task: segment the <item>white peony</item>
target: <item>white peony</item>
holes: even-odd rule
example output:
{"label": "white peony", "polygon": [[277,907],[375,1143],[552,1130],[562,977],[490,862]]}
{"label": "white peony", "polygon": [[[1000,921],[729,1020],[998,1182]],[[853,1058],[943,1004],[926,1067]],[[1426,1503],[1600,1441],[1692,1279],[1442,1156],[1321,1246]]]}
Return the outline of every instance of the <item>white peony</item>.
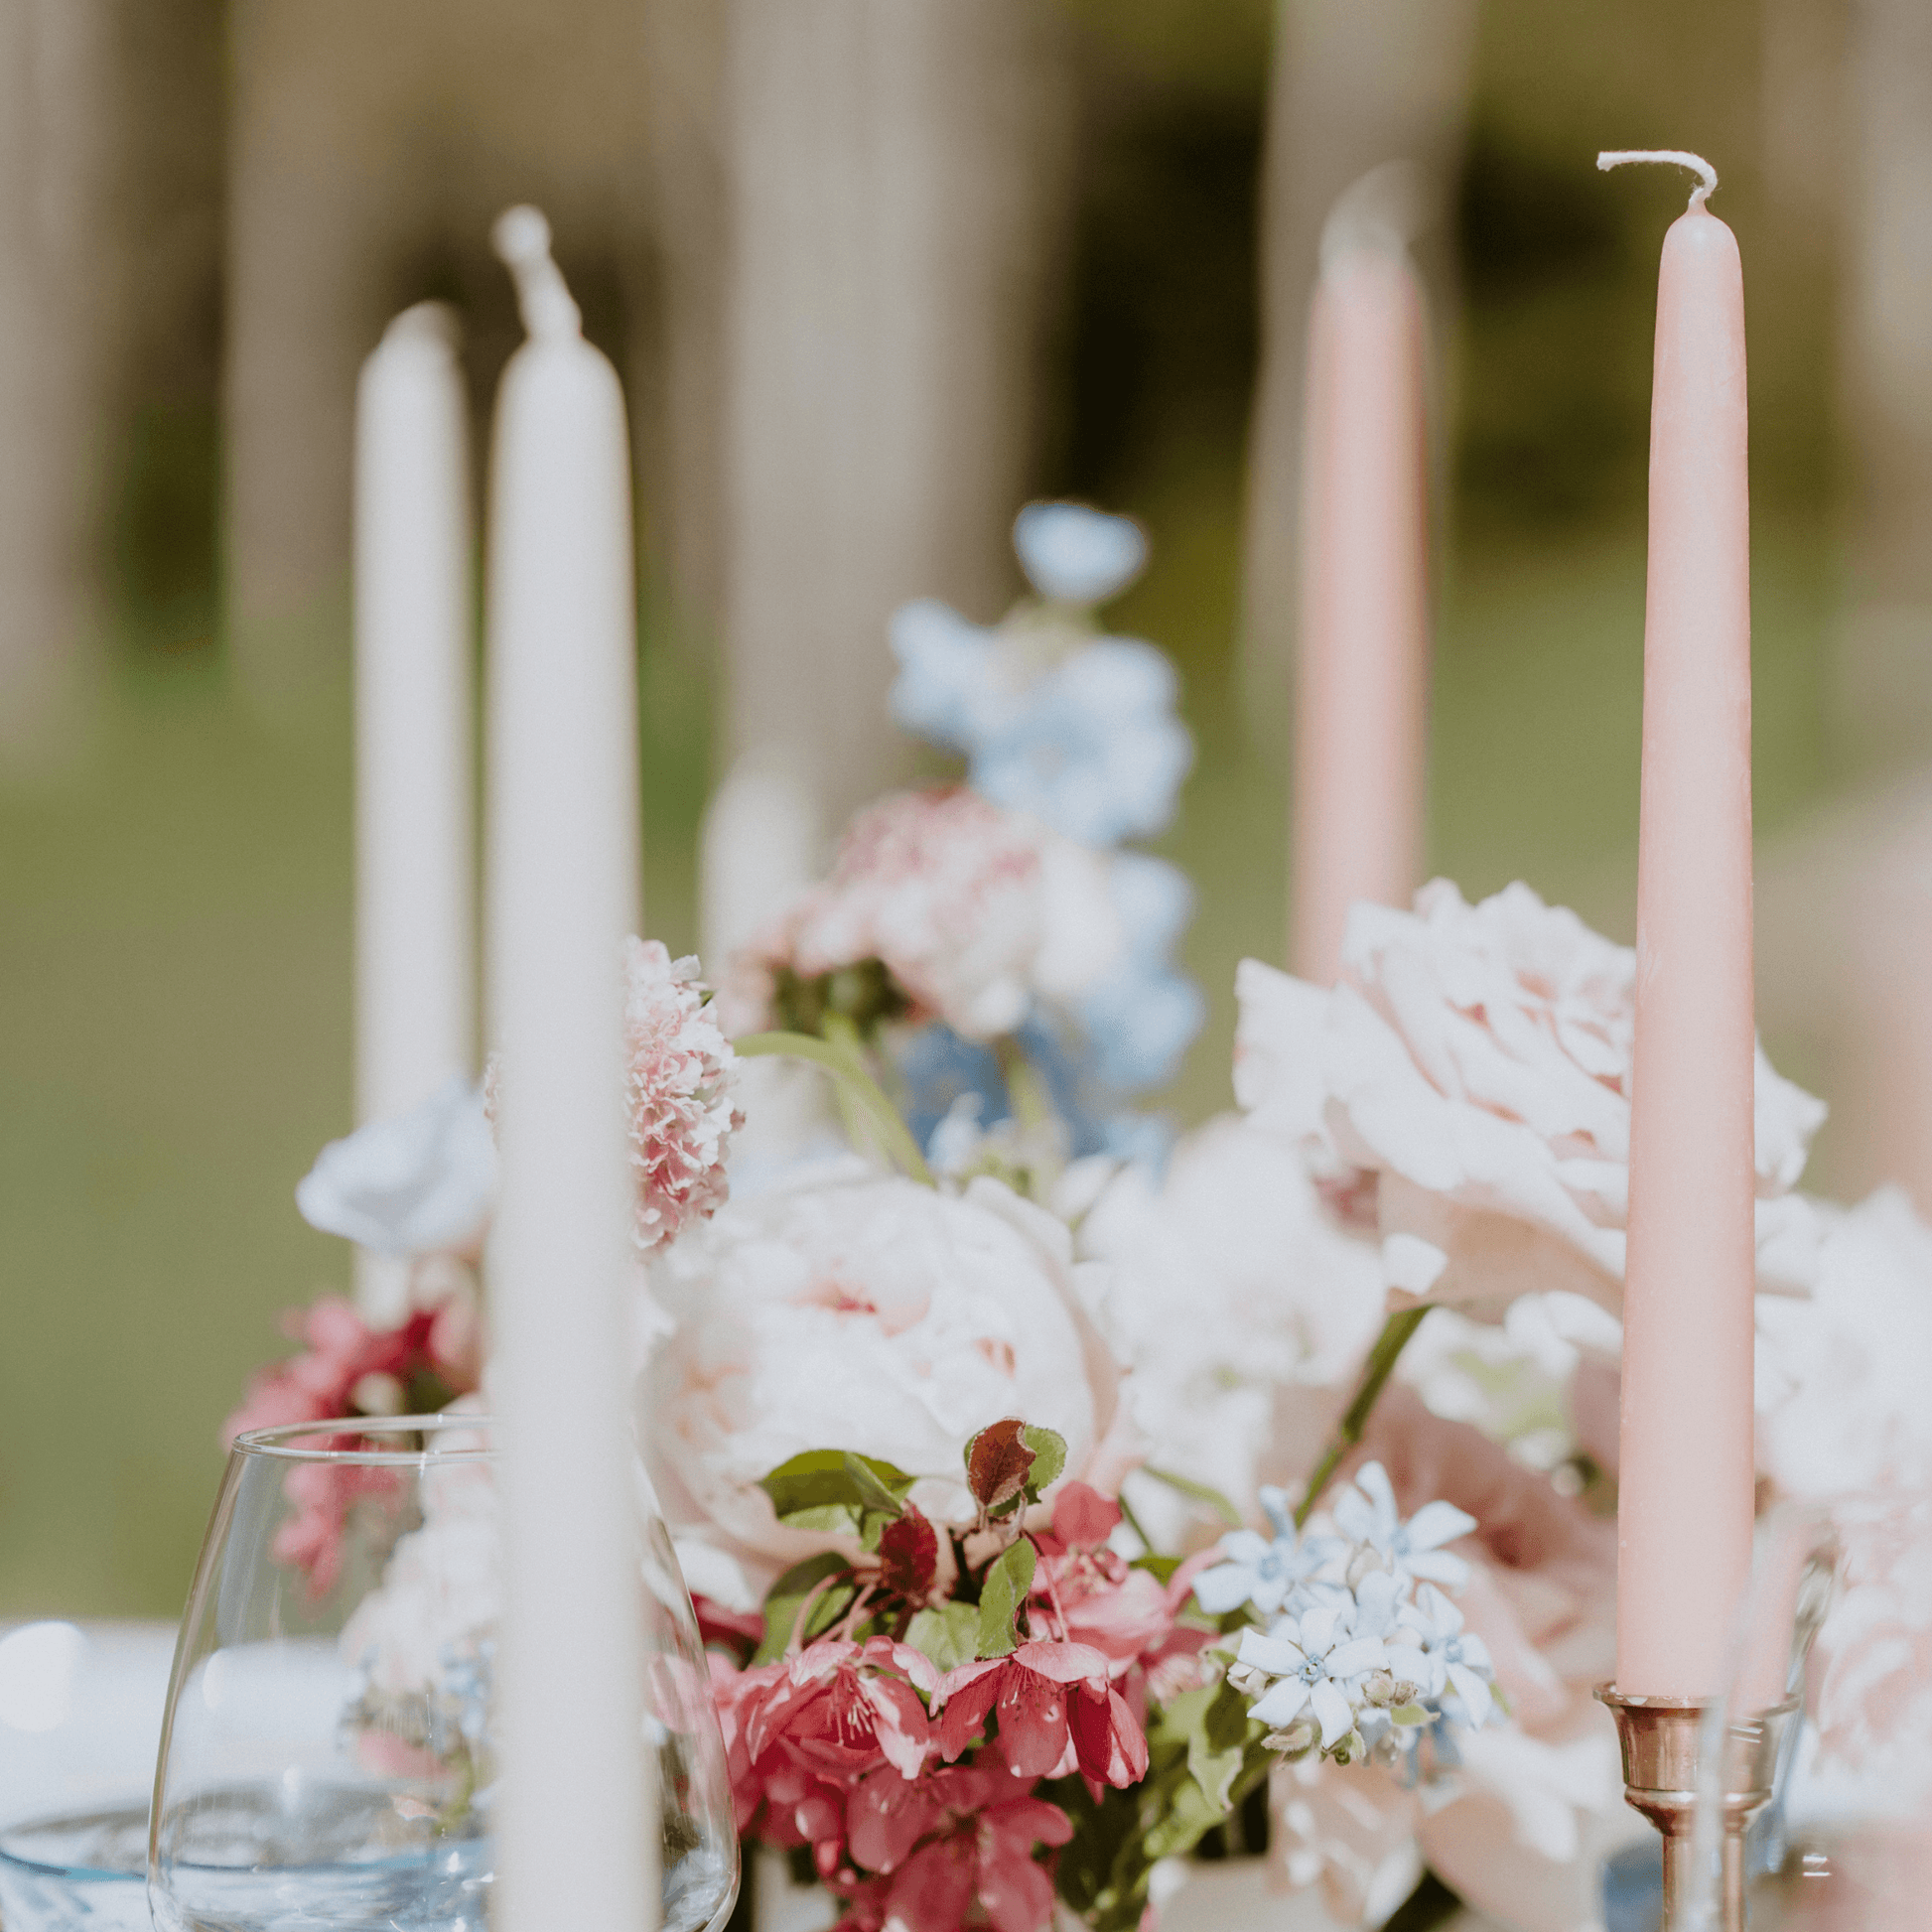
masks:
{"label": "white peony", "polygon": [[[1177,1143],[1162,1177],[1138,1164],[1121,1172],[1079,1224],[1080,1254],[1109,1263],[1093,1312],[1117,1355],[1132,1370],[1124,1394],[1139,1436],[1153,1445],[1156,1465],[1212,1486],[1252,1517],[1282,1388],[1332,1383],[1353,1373],[1382,1321],[1383,1289],[1376,1248],[1341,1231],[1327,1219],[1297,1151],[1232,1115],[1212,1120]],[[1175,1530],[1176,1496],[1137,1482],[1135,1509],[1163,1517],[1156,1534]]]}
{"label": "white peony", "polygon": [[652,1291],[675,1324],[646,1373],[652,1470],[693,1588],[749,1608],[777,1570],[837,1540],[780,1526],[758,1479],[804,1449],[842,1449],[885,1459],[921,1479],[912,1500],[935,1519],[970,1520],[961,1453],[969,1437],[991,1422],[1013,1416],[1056,1430],[1068,1443],[1067,1474],[1080,1474],[1115,1419],[1118,1370],[1081,1306],[1082,1275],[1064,1225],[985,1176],[954,1197],[900,1178],[819,1179],[729,1206],[652,1263]]}
{"label": "white peony", "polygon": [[1759,1466],[1787,1496],[1822,1498],[1859,1490],[1932,1485],[1932,1405],[1926,1394],[1932,1375],[1932,1232],[1916,1215],[1902,1190],[1886,1186],[1851,1210],[1827,1209],[1818,1281],[1806,1302],[1760,1297],[1757,1308]]}
{"label": "white peony", "polygon": [[[1236,1092],[1255,1124],[1312,1150],[1332,1200],[1383,1238],[1389,1287],[1492,1316],[1527,1291],[1567,1290],[1619,1310],[1625,1246],[1635,958],[1519,884],[1471,908],[1448,881],[1423,888],[1411,913],[1360,903],[1350,913],[1338,985],[1323,991],[1249,959],[1239,967]],[[1816,1267],[1817,1222],[1809,1203],[1792,1192],[1825,1107],[1776,1073],[1759,1050],[1756,1089],[1759,1285],[1802,1291]]]}

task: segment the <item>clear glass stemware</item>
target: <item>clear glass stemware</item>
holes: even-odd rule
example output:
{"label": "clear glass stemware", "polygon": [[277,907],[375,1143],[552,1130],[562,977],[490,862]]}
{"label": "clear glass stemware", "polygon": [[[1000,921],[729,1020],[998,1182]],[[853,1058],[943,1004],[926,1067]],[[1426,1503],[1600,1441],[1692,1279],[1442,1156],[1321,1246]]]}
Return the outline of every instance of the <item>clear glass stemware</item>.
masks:
{"label": "clear glass stemware", "polygon": [[[189,1600],[169,1694],[150,1827],[149,1889],[158,1932],[313,1932],[400,1926],[431,1932],[483,1932],[493,1877],[492,1814],[499,1751],[490,1687],[502,1583],[494,1450],[486,1418],[445,1416],[296,1425],[241,1436],[229,1457]],[[739,1862],[722,1744],[693,1613],[666,1534],[639,1476],[639,1610],[647,1641],[647,1685],[639,1725],[656,1750],[665,1932],[703,1932],[724,1922],[736,1893]]]}
{"label": "clear glass stemware", "polygon": [[[1932,1493],[1898,1491],[1783,1507],[1761,1526],[1751,1585],[1739,1621],[1730,1685],[1706,1718],[1701,1763],[1719,1765],[1725,1732],[1788,1698],[1797,1706],[1784,1727],[1773,1798],[1750,1827],[1744,1863],[1744,1917],[1752,1932],[1919,1932],[1932,1923]],[[1708,1879],[1677,1932],[1715,1932],[1725,1923],[1716,1859],[1725,1795],[1707,1774],[1698,1809],[1699,1871]]]}

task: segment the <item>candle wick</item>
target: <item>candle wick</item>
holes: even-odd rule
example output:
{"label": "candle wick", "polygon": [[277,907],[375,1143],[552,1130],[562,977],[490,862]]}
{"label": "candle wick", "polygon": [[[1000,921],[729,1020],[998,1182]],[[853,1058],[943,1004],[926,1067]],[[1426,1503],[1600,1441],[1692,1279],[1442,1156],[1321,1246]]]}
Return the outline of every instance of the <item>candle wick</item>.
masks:
{"label": "candle wick", "polygon": [[510,207],[499,216],[490,231],[493,248],[509,269],[516,287],[521,319],[529,337],[550,339],[581,336],[581,313],[551,255],[551,230],[541,210],[527,205]]}
{"label": "candle wick", "polygon": [[1686,151],[1655,150],[1651,151],[1599,151],[1596,164],[1599,171],[1607,171],[1629,163],[1656,163],[1683,167],[1698,175],[1701,183],[1690,196],[1689,208],[1694,211],[1701,208],[1718,186],[1718,176],[1711,164],[1696,154]]}

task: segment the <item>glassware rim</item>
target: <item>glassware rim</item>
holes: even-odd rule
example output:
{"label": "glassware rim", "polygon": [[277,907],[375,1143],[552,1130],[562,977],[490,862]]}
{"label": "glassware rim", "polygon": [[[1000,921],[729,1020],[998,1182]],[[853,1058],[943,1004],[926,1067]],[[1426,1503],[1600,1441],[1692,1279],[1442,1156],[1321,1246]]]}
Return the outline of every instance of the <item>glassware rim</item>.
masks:
{"label": "glassware rim", "polygon": [[300,1439],[338,1435],[366,1437],[407,1431],[420,1434],[490,1431],[494,1424],[488,1414],[441,1412],[414,1416],[326,1418],[239,1432],[230,1445],[230,1452],[298,1462],[375,1466],[420,1467],[430,1463],[491,1462],[499,1452],[492,1447],[335,1449],[297,1447]]}

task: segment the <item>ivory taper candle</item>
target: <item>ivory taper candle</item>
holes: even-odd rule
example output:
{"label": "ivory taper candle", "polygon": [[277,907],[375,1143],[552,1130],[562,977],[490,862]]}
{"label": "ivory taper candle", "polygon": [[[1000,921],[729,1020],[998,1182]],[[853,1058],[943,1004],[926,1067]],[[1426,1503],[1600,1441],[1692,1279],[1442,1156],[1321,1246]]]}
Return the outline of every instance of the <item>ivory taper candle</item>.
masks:
{"label": "ivory taper candle", "polygon": [[1599,156],[1599,167],[1635,158],[1673,161],[1698,171],[1701,184],[1664,239],[1659,283],[1652,395],[1635,1017],[1618,1514],[1617,1688],[1625,1696],[1707,1698],[1722,1689],[1730,1625],[1749,1573],[1753,1511],[1754,1202],[1750,655],[1745,336],[1740,258],[1732,231],[1704,207],[1717,176],[1695,155]]}
{"label": "ivory taper candle", "polygon": [[1301,594],[1295,779],[1292,962],[1298,976],[1325,985],[1335,977],[1348,907],[1358,899],[1406,906],[1421,881],[1429,626],[1423,291],[1398,228],[1374,208],[1379,170],[1345,197],[1328,223],[1311,311],[1305,429]]}
{"label": "ivory taper candle", "polygon": [[637,923],[639,856],[632,521],[623,398],[611,362],[582,338],[578,311],[550,257],[547,224],[533,208],[502,215],[492,238],[515,275],[527,339],[507,363],[496,403],[488,529],[488,956],[491,1029],[500,1056],[497,1110],[502,1182],[488,1253],[492,1322],[492,1402],[502,1430],[507,1589],[498,1685],[504,1724],[498,1932],[626,1932],[658,1922],[654,1802],[642,1742],[641,1572],[628,1413],[625,1294],[631,1264],[630,1187],[623,1095],[621,942]]}
{"label": "ivory taper candle", "polygon": [[[355,1100],[359,1124],[394,1117],[421,1105],[451,1076],[473,1072],[476,1015],[472,729],[472,541],[466,401],[451,311],[426,302],[397,316],[363,365],[357,391],[354,490],[355,850]],[[394,1320],[406,1306],[407,1262],[357,1250],[357,1301],[372,1319]]]}

